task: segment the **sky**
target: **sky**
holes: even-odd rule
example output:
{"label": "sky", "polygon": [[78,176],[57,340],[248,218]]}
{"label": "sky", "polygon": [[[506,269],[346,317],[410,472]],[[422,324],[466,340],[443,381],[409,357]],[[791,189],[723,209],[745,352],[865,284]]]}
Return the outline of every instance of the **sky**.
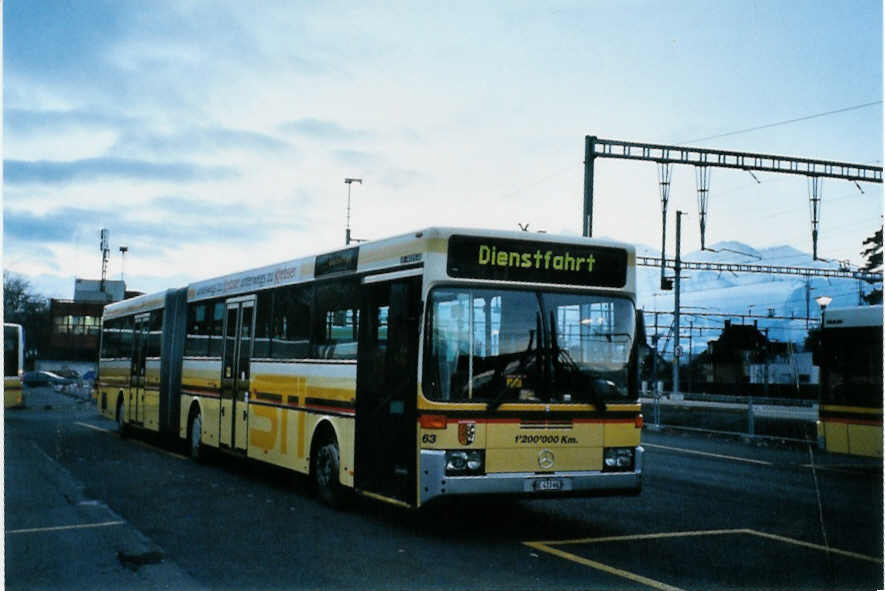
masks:
{"label": "sky", "polygon": [[[434,225],[480,227],[571,234],[582,232],[584,136],[882,165],[882,2],[857,0],[847,4],[810,0],[702,1],[456,2],[249,2],[180,0],[6,0],[3,4],[3,268],[23,275],[46,297],[72,298],[74,277],[99,278],[101,273],[100,228],[110,230],[110,279],[124,275],[129,289],[152,291],[345,246],[346,177],[364,179],[351,187],[353,237],[371,240]],[[811,252],[809,190],[805,177],[712,169],[706,242],[737,241],[759,248],[784,245]],[[593,235],[639,244],[660,245],[660,197],[655,164],[601,159],[596,164]],[[823,180],[819,256],[861,264],[861,242],[882,224],[882,184]],[[700,247],[694,168],[673,168],[667,236],[672,254],[676,209],[683,210],[683,252]],[[118,247],[129,247],[123,263]]]}

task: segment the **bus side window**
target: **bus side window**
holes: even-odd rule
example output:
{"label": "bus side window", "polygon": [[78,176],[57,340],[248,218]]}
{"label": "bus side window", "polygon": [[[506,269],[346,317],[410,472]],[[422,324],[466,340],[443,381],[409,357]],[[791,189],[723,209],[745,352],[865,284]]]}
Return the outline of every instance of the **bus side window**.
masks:
{"label": "bus side window", "polygon": [[324,283],[316,286],[315,310],[316,310],[312,356],[316,358],[339,359],[356,359],[359,320],[358,297],[358,281],[351,279]]}
{"label": "bus side window", "polygon": [[222,356],[223,342],[223,334],[225,314],[225,305],[224,301],[216,301],[211,306],[212,311],[211,320],[209,323],[206,334],[209,342],[208,349],[209,356],[218,357]]}
{"label": "bus side window", "polygon": [[272,357],[273,338],[273,328],[272,324],[273,318],[274,292],[269,290],[261,292],[257,295],[255,325],[255,337],[253,347],[253,357],[258,358],[267,358]]}
{"label": "bus side window", "polygon": [[159,357],[161,354],[162,339],[163,319],[163,310],[156,310],[151,312],[146,357]]}
{"label": "bus side window", "polygon": [[100,357],[106,359],[114,358],[120,356],[120,346],[119,321],[115,319],[113,320],[105,320],[103,323],[102,347]]}
{"label": "bus side window", "polygon": [[130,316],[120,319],[119,327],[120,341],[119,357],[127,358],[131,358],[133,354],[134,338],[133,339],[134,322],[134,318]]}
{"label": "bus side window", "polygon": [[308,358],[310,351],[310,329],[311,307],[313,296],[313,287],[308,285],[285,286],[274,290],[274,302],[271,333],[272,345],[271,356],[275,359],[298,359]]}
{"label": "bus side window", "polygon": [[195,304],[193,303],[188,306],[188,320],[185,345],[185,355],[192,356],[204,356],[208,355],[208,337],[206,332],[207,328],[207,305],[204,303]]}

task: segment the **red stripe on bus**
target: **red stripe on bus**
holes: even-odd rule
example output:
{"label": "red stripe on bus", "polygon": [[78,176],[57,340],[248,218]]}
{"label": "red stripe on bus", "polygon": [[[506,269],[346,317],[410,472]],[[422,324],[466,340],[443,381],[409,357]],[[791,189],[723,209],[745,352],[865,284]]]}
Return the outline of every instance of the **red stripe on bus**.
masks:
{"label": "red stripe on bus", "polygon": [[352,409],[337,407],[324,406],[316,405],[307,405],[303,408],[306,410],[320,411],[329,413],[334,414],[340,414],[348,416],[354,416],[356,412]]}
{"label": "red stripe on bus", "polygon": [[570,420],[557,421],[556,419],[552,419],[548,422],[536,421],[538,420],[525,421],[519,417],[507,418],[483,418],[479,417],[473,418],[448,417],[448,422],[454,423],[465,422],[483,424],[520,424],[526,428],[570,428],[572,424],[577,423],[593,424],[612,423],[634,423],[636,417],[605,419],[607,418],[574,418]]}
{"label": "red stripe on bus", "polygon": [[215,398],[220,398],[221,396],[219,391],[215,390],[202,390],[182,389],[182,393],[195,396],[201,396]]}
{"label": "red stripe on bus", "polygon": [[822,417],[821,419],[823,423],[838,423],[845,424],[868,425],[881,427],[883,425],[883,421],[881,418],[877,420],[875,419],[864,419],[845,417]]}

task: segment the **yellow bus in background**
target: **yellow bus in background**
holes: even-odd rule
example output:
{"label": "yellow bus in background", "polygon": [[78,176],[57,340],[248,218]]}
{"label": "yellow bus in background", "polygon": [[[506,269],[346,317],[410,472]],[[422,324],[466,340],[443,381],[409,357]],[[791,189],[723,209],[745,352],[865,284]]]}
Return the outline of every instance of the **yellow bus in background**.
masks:
{"label": "yellow bus in background", "polygon": [[405,507],[419,507],[440,497],[463,495],[515,495],[535,497],[640,493],[643,455],[640,443],[642,420],[638,398],[638,345],[645,336],[636,307],[635,250],[629,245],[587,238],[445,228],[428,229],[216,278],[108,305],[104,312],[97,403],[101,413],[118,422],[121,430],[142,429],[182,438],[197,460],[208,447],[309,475],[321,499],[335,506],[347,490]]}
{"label": "yellow bus in background", "polygon": [[821,387],[818,431],[823,447],[832,452],[879,457],[883,456],[883,307],[879,305],[826,309],[823,313],[823,326],[819,332],[813,360],[820,368]]}
{"label": "yellow bus in background", "polygon": [[4,323],[4,408],[11,408],[24,406],[25,402],[22,380],[24,361],[24,332],[21,325],[10,323]]}

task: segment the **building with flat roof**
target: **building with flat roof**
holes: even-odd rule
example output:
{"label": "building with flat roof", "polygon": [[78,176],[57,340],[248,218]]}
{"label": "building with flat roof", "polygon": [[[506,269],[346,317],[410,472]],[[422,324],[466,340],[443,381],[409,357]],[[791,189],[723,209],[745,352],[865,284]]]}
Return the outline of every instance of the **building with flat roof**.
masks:
{"label": "building with flat roof", "polygon": [[64,367],[76,368],[81,373],[96,366],[99,355],[102,313],[106,304],[122,300],[140,294],[139,292],[126,292],[124,281],[98,280],[75,278],[73,299],[51,299],[49,307],[49,335],[45,342],[48,346],[43,350],[37,363],[38,369],[58,369]]}
{"label": "building with flat roof", "polygon": [[73,302],[89,302],[105,304],[121,300],[125,298],[125,282],[121,280],[117,281],[109,280],[95,280],[75,278],[74,295]]}

